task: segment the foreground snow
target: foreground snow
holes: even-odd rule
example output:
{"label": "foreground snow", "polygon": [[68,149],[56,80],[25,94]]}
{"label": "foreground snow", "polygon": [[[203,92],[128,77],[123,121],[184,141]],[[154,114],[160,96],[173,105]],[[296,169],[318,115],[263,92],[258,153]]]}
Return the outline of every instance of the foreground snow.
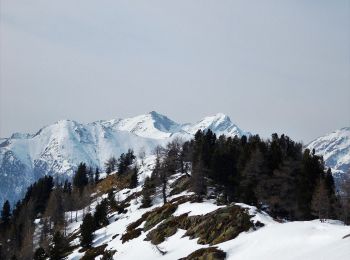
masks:
{"label": "foreground snow", "polygon": [[[350,235],[350,226],[346,226],[340,222],[329,220],[323,223],[318,220],[308,221],[285,222],[281,223],[276,221],[266,213],[259,210],[255,207],[240,203],[235,204],[245,209],[252,216],[251,221],[264,223],[264,226],[257,230],[250,230],[241,234],[234,239],[215,245],[227,253],[227,259],[238,260],[258,259],[263,260],[297,260],[301,259],[314,260],[330,259],[335,260],[349,259],[350,251]],[[182,258],[201,248],[209,247],[209,245],[201,245],[197,243],[197,239],[191,239],[184,237],[186,230],[178,229],[176,233],[157,246],[145,240],[147,232],[142,232],[140,236],[122,244],[121,237],[125,232],[128,225],[133,222],[138,220],[144,213],[162,205],[161,193],[159,189],[153,201],[153,206],[146,209],[140,209],[141,201],[140,197],[132,199],[126,213],[119,215],[113,212],[109,217],[109,225],[96,231],[93,246],[107,245],[106,250],[117,250],[113,258],[125,260],[134,259],[170,260]],[[187,212],[189,216],[204,215],[223,207],[216,205],[215,200],[205,200],[200,203],[183,202],[172,215],[178,216]],[[122,200],[133,193],[140,191],[145,178],[150,175],[154,166],[155,158],[151,156],[146,158],[139,172],[139,186],[134,189],[124,189],[115,193],[115,197]],[[68,229],[70,233],[78,231],[82,218],[82,211],[78,211],[78,222],[71,223]],[[68,259],[75,260],[80,259],[85,253],[79,253],[80,247],[69,255]],[[186,191],[168,198],[170,200],[180,196],[187,196],[193,194]],[[93,212],[96,205],[102,198],[98,197],[91,205],[89,209]],[[182,176],[179,172],[169,180],[169,185]],[[79,245],[79,239],[75,239],[72,244]],[[144,227],[144,221],[139,227]]]}
{"label": "foreground snow", "polygon": [[219,248],[226,252],[228,255],[227,259],[237,260],[252,259],[267,259],[272,260],[276,259],[293,260],[301,259],[316,260],[327,259],[340,260],[347,259],[350,255],[350,237],[343,238],[345,235],[350,234],[350,227],[339,223],[322,223],[318,220],[313,221],[281,223],[272,224],[253,232],[242,234],[233,240],[225,242],[219,245]]}
{"label": "foreground snow", "polygon": [[[339,222],[333,221],[322,223],[318,220],[311,221],[279,223],[263,212],[258,212],[256,208],[243,204],[236,204],[244,208],[248,208],[249,214],[253,214],[252,221],[260,221],[266,225],[262,228],[242,233],[235,239],[214,245],[227,253],[227,259],[237,260],[254,259],[264,260],[297,259],[319,260],[324,259],[340,260],[347,259],[350,254],[350,237],[343,238],[350,233],[350,226],[346,226]],[[111,214],[109,225],[95,232],[94,247],[107,244],[107,250],[117,250],[113,259],[135,259],[170,260],[185,257],[196,250],[210,245],[197,245],[197,239],[190,239],[184,236],[186,231],[180,229],[172,236],[168,238],[162,243],[156,246],[145,240],[147,232],[143,232],[139,237],[122,244],[121,237],[129,224],[137,220],[145,213],[161,205],[161,198],[155,198],[155,205],[147,209],[139,209],[140,199],[132,199],[127,213],[121,215]],[[193,203],[187,202],[179,206],[173,215],[177,216],[184,213],[191,215],[203,215],[220,208],[211,201],[205,201],[201,203]],[[67,259],[80,259],[83,255],[78,247]],[[73,223],[71,230],[78,228],[81,222]],[[77,245],[80,241],[74,241]],[[185,192],[180,195],[189,194]]]}

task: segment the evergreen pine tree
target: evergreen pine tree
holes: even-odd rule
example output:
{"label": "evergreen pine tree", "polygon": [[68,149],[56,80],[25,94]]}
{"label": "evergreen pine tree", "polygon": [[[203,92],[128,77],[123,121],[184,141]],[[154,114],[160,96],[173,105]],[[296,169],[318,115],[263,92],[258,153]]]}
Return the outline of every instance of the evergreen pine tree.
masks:
{"label": "evergreen pine tree", "polygon": [[115,252],[116,251],[113,251],[105,250],[102,256],[101,260],[112,260],[114,259],[113,256]]}
{"label": "evergreen pine tree", "polygon": [[93,234],[95,225],[93,216],[89,213],[84,217],[83,222],[80,227],[81,235],[81,246],[85,248],[87,248],[91,247],[94,235]]}
{"label": "evergreen pine tree", "polygon": [[144,183],[142,191],[142,195],[141,208],[146,208],[151,206],[152,204],[152,200],[151,196],[153,195],[155,189],[154,186],[152,179],[150,177],[146,177]]}
{"label": "evergreen pine tree", "polygon": [[335,185],[332,173],[331,168],[328,168],[327,172],[325,174],[325,184],[330,196],[336,195],[335,194]]}
{"label": "evergreen pine tree", "polygon": [[60,260],[65,259],[65,257],[68,247],[68,242],[67,242],[65,237],[62,235],[60,231],[56,231],[53,237],[52,244],[50,247],[49,252],[50,260]]}
{"label": "evergreen pine tree", "polygon": [[118,160],[118,165],[117,163],[118,169],[118,173],[120,174],[124,174],[129,168],[132,164],[135,158],[136,158],[134,154],[133,150],[129,149],[127,153],[124,154],[124,153],[121,154]]}
{"label": "evergreen pine tree", "polygon": [[108,201],[109,207],[113,210],[117,210],[117,202],[115,198],[113,190],[110,190],[108,193]]}
{"label": "evergreen pine tree", "polygon": [[10,221],[11,214],[10,205],[9,201],[7,200],[6,200],[3,206],[3,208],[1,214],[1,219],[4,226],[7,227]]}
{"label": "evergreen pine tree", "polygon": [[71,194],[72,190],[72,188],[71,183],[67,180],[65,180],[63,190],[63,192],[67,194]]}
{"label": "evergreen pine tree", "polygon": [[34,254],[33,259],[34,260],[45,260],[49,257],[48,256],[45,251],[42,247],[38,247],[40,248],[37,248]]}
{"label": "evergreen pine tree", "polygon": [[115,171],[115,169],[117,164],[117,160],[113,155],[112,157],[108,159],[105,163],[105,170],[107,174],[109,174]]}
{"label": "evergreen pine tree", "polygon": [[129,188],[132,189],[137,187],[138,183],[138,176],[137,174],[138,170],[136,166],[132,169],[132,171],[130,181],[130,183]]}
{"label": "evergreen pine tree", "polygon": [[95,227],[98,228],[102,227],[109,224],[109,222],[107,216],[107,210],[108,204],[107,199],[103,199],[101,203],[97,205],[95,211],[94,215]]}
{"label": "evergreen pine tree", "polygon": [[73,183],[74,187],[76,187],[82,194],[83,189],[88,183],[88,175],[87,168],[85,163],[80,163],[78,167],[78,169],[73,178]]}
{"label": "evergreen pine tree", "polygon": [[95,173],[95,178],[94,179],[95,183],[98,183],[100,178],[100,173],[98,168],[96,168]]}

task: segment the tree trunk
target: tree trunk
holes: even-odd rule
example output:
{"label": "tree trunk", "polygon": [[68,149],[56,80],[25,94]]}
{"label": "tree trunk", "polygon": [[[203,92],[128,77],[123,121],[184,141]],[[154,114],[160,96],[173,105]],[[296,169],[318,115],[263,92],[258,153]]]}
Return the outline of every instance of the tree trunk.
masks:
{"label": "tree trunk", "polygon": [[166,192],[166,182],[163,182],[162,191],[163,197],[163,201],[165,205],[167,203]]}

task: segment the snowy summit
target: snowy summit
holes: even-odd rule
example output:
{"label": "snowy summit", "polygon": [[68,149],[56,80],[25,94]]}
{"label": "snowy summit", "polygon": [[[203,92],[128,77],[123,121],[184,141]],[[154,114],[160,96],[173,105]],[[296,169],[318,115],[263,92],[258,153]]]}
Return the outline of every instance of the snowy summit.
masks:
{"label": "snowy summit", "polygon": [[124,119],[103,120],[85,124],[70,120],[61,120],[51,125],[44,127],[34,134],[27,134],[15,133],[11,137],[0,139],[0,177],[4,180],[0,185],[0,204],[6,198],[13,202],[21,197],[26,188],[40,177],[47,175],[57,176],[62,179],[71,177],[80,162],[84,162],[93,167],[103,168],[106,160],[112,156],[118,157],[121,153],[125,152],[130,148],[137,152],[143,149],[149,154],[157,145],[165,145],[173,138],[178,137],[184,140],[190,140],[198,130],[211,130],[218,135],[235,136],[241,136],[249,133],[242,130],[232,122],[229,117],[221,113],[207,117],[195,123],[187,124],[176,123],[164,115],[152,111],[146,114]]}

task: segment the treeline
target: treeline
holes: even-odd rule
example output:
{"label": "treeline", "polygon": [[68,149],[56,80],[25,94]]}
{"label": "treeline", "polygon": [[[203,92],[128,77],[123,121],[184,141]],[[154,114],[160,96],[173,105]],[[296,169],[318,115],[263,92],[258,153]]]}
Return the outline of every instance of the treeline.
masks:
{"label": "treeline", "polygon": [[[0,228],[0,259],[47,259],[48,256],[51,259],[59,259],[66,251],[68,247],[68,243],[65,236],[68,223],[73,221],[78,217],[71,215],[73,211],[86,207],[90,202],[90,193],[89,189],[91,185],[88,182],[84,189],[80,186],[76,186],[67,181],[63,183],[55,183],[53,176],[44,176],[28,188],[24,198],[16,204],[11,213],[9,201],[4,202],[2,214],[5,218],[2,217]],[[87,178],[89,172],[84,164],[80,164],[76,176],[85,170]],[[65,212],[71,211],[70,220],[65,216]],[[40,227],[40,233],[35,233],[35,227]],[[38,252],[34,252],[34,247],[39,246]],[[40,219],[40,223],[36,221],[36,219]]]}
{"label": "treeline", "polygon": [[242,202],[265,210],[274,217],[290,220],[307,220],[315,218],[335,218],[347,221],[348,212],[341,200],[337,195],[331,169],[326,169],[322,157],[307,149],[303,151],[301,143],[294,142],[288,136],[273,134],[270,140],[262,140],[258,135],[235,137],[216,136],[211,130],[203,132],[198,130],[193,140],[183,143],[178,140],[173,140],[165,148],[157,147],[155,151],[156,161],[152,176],[145,180],[142,192],[142,207],[149,207],[152,203],[152,197],[158,186],[162,195],[165,204],[167,200],[167,188],[168,178],[177,172],[191,173],[191,188],[200,200],[213,194],[208,194],[208,186],[215,187],[218,203]]}
{"label": "treeline", "polygon": [[292,220],[307,220],[315,217],[324,218],[338,218],[340,205],[336,193],[333,177],[330,169],[326,170],[322,157],[307,149],[303,151],[302,144],[292,141],[288,136],[273,134],[270,140],[263,140],[257,135],[237,137],[228,137],[222,136],[218,138],[210,130],[206,132],[198,131],[193,140],[184,144],[184,148],[187,152],[187,156],[191,158],[193,186],[195,192],[201,197],[205,192],[206,179],[210,179],[222,187],[222,194],[221,199],[225,202],[241,202],[256,206],[269,212],[272,216]]}
{"label": "treeline", "polygon": [[[63,259],[68,252],[69,246],[66,229],[68,224],[78,220],[78,212],[84,220],[81,230],[82,236],[81,244],[85,247],[91,244],[93,238],[87,235],[92,228],[93,231],[108,223],[107,214],[108,208],[111,204],[114,208],[118,207],[117,203],[111,193],[108,200],[102,200],[97,206],[93,215],[89,214],[92,194],[96,186],[100,181],[100,172],[98,168],[94,169],[88,166],[84,163],[80,163],[73,177],[71,182],[67,180],[61,183],[56,180],[51,176],[46,176],[40,179],[29,187],[23,199],[16,204],[12,211],[10,203],[7,200],[2,207],[0,225],[0,259]],[[137,166],[133,164],[136,157],[131,149],[127,151],[129,152],[121,154],[118,159],[112,158],[108,160],[105,164],[107,174],[117,170],[122,174],[130,174],[130,179],[129,188],[136,187],[138,183],[137,172]],[[86,219],[92,219],[92,225],[86,225]],[[35,229],[36,225],[39,226],[40,233],[36,234]],[[35,219],[40,219],[40,223],[34,223]]]}
{"label": "treeline", "polygon": [[[151,207],[154,195],[160,193],[164,204],[168,202],[169,178],[178,172],[187,175],[191,189],[199,200],[216,197],[218,203],[225,204],[233,202],[241,202],[255,206],[268,212],[274,217],[290,220],[301,220],[335,218],[349,222],[350,202],[349,204],[350,184],[345,189],[348,195],[340,198],[335,190],[334,180],[330,169],[326,169],[322,157],[307,149],[302,150],[302,144],[292,141],[288,136],[273,134],[270,140],[263,140],[257,135],[237,137],[217,136],[209,130],[197,132],[192,140],[184,142],[176,138],[164,147],[157,147],[154,152],[156,157],[152,175],[144,180],[142,192],[141,208]],[[94,235],[94,231],[108,224],[107,214],[111,210],[122,214],[125,205],[115,199],[114,189],[109,190],[108,198],[98,203],[93,214],[90,213],[91,196],[100,180],[100,169],[94,169],[81,162],[71,181],[59,183],[50,176],[44,177],[29,187],[24,198],[16,204],[12,211],[8,200],[4,203],[1,214],[0,229],[0,259],[63,259],[69,247],[66,229],[69,222],[78,221],[78,209],[82,215],[83,222],[80,228],[81,236],[81,246],[85,248],[91,247]],[[118,176],[125,176],[130,189],[138,186],[138,167],[135,161],[136,157],[131,149],[117,159],[113,156],[105,162],[105,173],[118,172]],[[35,226],[40,226],[39,233],[35,233]],[[33,224],[36,219],[40,219],[40,223]],[[144,154],[139,158],[144,160]]]}

